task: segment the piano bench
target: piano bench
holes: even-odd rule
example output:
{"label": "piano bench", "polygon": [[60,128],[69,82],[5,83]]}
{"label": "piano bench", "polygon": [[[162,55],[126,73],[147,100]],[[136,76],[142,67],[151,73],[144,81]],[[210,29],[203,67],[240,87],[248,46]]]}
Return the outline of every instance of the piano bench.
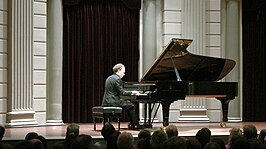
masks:
{"label": "piano bench", "polygon": [[118,124],[118,130],[120,130],[120,118],[122,114],[122,108],[120,107],[110,107],[98,106],[94,106],[96,107],[92,107],[92,115],[94,126],[94,130],[96,130],[96,118],[104,119],[103,120],[103,125],[105,125],[107,119],[108,124],[109,122],[110,124],[110,119],[113,118],[117,118]]}

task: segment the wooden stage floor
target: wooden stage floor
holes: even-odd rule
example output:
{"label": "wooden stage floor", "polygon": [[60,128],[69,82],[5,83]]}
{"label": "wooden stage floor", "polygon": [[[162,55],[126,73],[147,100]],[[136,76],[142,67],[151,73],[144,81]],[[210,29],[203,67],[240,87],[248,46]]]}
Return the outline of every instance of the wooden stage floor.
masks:
{"label": "wooden stage floor", "polygon": [[[263,130],[261,129],[266,129],[266,122],[235,122],[227,123],[226,127],[221,129],[220,124],[221,123],[216,123],[204,122],[200,123],[194,122],[190,123],[186,122],[180,122],[176,123],[169,123],[177,126],[179,131],[179,136],[190,137],[195,136],[196,132],[200,129],[204,127],[206,127],[210,129],[212,133],[212,136],[228,136],[229,134],[229,130],[234,127],[241,128],[245,125],[247,125],[251,124],[255,125],[258,131]],[[53,126],[49,125],[43,126],[25,127],[11,128],[6,128],[6,131],[3,140],[23,140],[27,133],[30,132],[35,132],[43,136],[48,140],[54,140],[52,139],[59,140],[64,139],[65,133],[66,133],[66,129],[68,124],[62,124],[64,125],[59,125]],[[93,124],[91,123],[81,123],[80,126],[80,134],[87,134],[91,135],[94,139],[102,139],[101,133],[100,131],[102,127],[102,123],[97,123],[97,129],[95,132],[93,129]],[[129,123],[123,122],[122,121],[120,131],[123,132],[123,131],[127,131],[132,133],[134,137],[137,137],[139,131],[135,130],[128,130],[127,128],[127,124]],[[162,127],[162,123],[153,123],[153,128],[148,129],[151,131],[151,132]],[[117,129],[117,123],[113,123],[113,124]]]}

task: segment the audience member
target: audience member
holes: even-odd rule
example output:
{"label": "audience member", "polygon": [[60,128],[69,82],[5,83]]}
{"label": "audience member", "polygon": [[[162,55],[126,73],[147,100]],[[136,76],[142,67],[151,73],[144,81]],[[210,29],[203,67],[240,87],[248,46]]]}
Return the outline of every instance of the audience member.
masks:
{"label": "audience member", "polygon": [[8,143],[2,141],[3,138],[5,133],[5,127],[1,125],[0,126],[0,149],[12,149],[12,146]]}
{"label": "audience member", "polygon": [[188,139],[187,141],[186,139],[187,149],[201,149],[201,145],[199,141],[196,139]]}
{"label": "audience member", "polygon": [[68,125],[66,133],[65,140],[57,142],[54,145],[53,143],[52,149],[70,149],[71,147],[71,145],[74,140],[79,134],[79,125],[75,123],[71,123],[73,124]]}
{"label": "audience member", "polygon": [[247,140],[244,136],[234,135],[231,139],[230,145],[229,148],[232,149],[248,149],[250,148]]}
{"label": "audience member", "polygon": [[30,140],[35,139],[39,136],[38,133],[34,132],[30,132],[26,134],[25,139],[26,140]]}
{"label": "audience member", "polygon": [[116,131],[108,138],[107,142],[107,146],[106,149],[117,149],[118,147],[117,146],[117,142],[118,136],[122,133],[118,131]]}
{"label": "audience member", "polygon": [[20,141],[16,143],[14,149],[34,149],[34,145],[28,140],[22,140],[24,141]]}
{"label": "audience member", "polygon": [[266,144],[266,129],[262,129],[259,134],[258,139],[260,141],[264,144]]}
{"label": "audience member", "polygon": [[238,137],[242,136],[242,130],[238,128],[233,128],[229,130],[228,143],[226,145],[226,149],[229,149],[230,148],[230,144],[233,137]]}
{"label": "audience member", "polygon": [[33,148],[36,149],[44,149],[42,142],[38,139],[32,139],[29,141],[33,144]]}
{"label": "audience member", "polygon": [[66,137],[66,142],[69,147],[71,144],[78,135],[79,137],[79,125],[75,123],[70,124],[67,128]]}
{"label": "audience member", "polygon": [[44,149],[47,149],[47,142],[46,138],[41,135],[40,135],[36,138],[38,139],[42,142],[43,146]]}
{"label": "audience member", "polygon": [[201,144],[201,148],[203,149],[208,142],[210,142],[211,132],[208,128],[203,128],[199,130],[196,134],[196,139],[199,140],[200,144]]}
{"label": "audience member", "polygon": [[1,125],[0,126],[0,140],[1,142],[3,138],[5,133],[5,127]]}
{"label": "audience member", "polygon": [[132,149],[133,147],[134,139],[131,133],[129,132],[122,132],[118,137],[117,141],[117,145],[118,149]]}
{"label": "audience member", "polygon": [[205,145],[204,149],[221,149],[220,145],[218,143],[214,142],[209,142]]}
{"label": "audience member", "polygon": [[78,136],[74,139],[74,140],[71,146],[71,149],[93,149],[93,141],[91,136],[90,135],[82,134]]}
{"label": "audience member", "polygon": [[34,143],[35,149],[38,148],[40,148],[40,143],[39,145],[40,141],[42,145],[41,144],[42,148],[41,146],[42,149],[47,149],[47,140],[42,136],[35,132],[30,132],[26,134],[25,139],[26,140],[28,140],[32,142],[30,143]]}
{"label": "audience member", "polygon": [[147,130],[147,129],[144,129],[140,130],[140,131],[138,135],[138,139],[137,148],[140,149],[152,149],[152,147],[150,143],[151,135],[150,131]]}
{"label": "audience member", "polygon": [[13,148],[10,144],[2,142],[0,144],[0,149],[13,149]]}
{"label": "audience member", "polygon": [[257,138],[257,130],[255,126],[253,125],[244,125],[243,130],[243,134],[245,138],[246,136],[246,140],[247,139]]}
{"label": "audience member", "polygon": [[263,143],[256,138],[251,138],[253,139],[249,139],[247,140],[249,145],[250,149],[265,149],[265,147]]}
{"label": "audience member", "polygon": [[211,132],[209,128],[204,127],[204,128],[201,129],[205,131],[210,135],[208,136],[211,136]]}
{"label": "audience member", "polygon": [[115,130],[114,126],[110,123],[107,123],[102,127],[101,132],[102,137],[103,135],[104,141],[98,141],[94,143],[94,148],[97,149],[106,149],[107,145],[107,141],[110,136],[115,132]]}
{"label": "audience member", "polygon": [[151,137],[150,143],[153,148],[154,149],[162,149],[164,141],[166,141],[168,138],[167,134],[162,130],[158,130],[154,131]]}
{"label": "audience member", "polygon": [[168,137],[169,138],[173,137],[174,136],[178,136],[178,131],[177,126],[173,125],[168,125],[165,130]]}
{"label": "audience member", "polygon": [[101,135],[103,136],[104,140],[107,140],[109,136],[113,134],[115,131],[115,127],[110,123],[106,123],[103,127],[101,131]]}
{"label": "audience member", "polygon": [[214,142],[218,144],[219,145],[221,149],[226,149],[225,143],[224,140],[218,138],[214,138],[213,140],[212,138],[210,142]]}
{"label": "audience member", "polygon": [[151,135],[150,131],[146,129],[144,129],[140,130],[140,132],[138,134],[138,139],[144,139],[152,137],[151,136]]}
{"label": "audience member", "polygon": [[186,142],[186,140],[184,138],[176,136],[172,136],[172,137],[166,140],[163,144],[163,149],[187,149]]}

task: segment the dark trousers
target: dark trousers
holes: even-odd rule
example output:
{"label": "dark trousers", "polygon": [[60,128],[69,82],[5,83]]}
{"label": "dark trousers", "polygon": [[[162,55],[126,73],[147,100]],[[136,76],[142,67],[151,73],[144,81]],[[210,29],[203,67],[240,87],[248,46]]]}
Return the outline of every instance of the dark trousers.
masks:
{"label": "dark trousers", "polygon": [[121,104],[122,109],[124,110],[129,117],[130,119],[130,123],[131,125],[135,125],[139,123],[139,119],[136,113],[136,112],[135,108],[136,109],[134,104],[130,102],[123,102],[125,103]]}
{"label": "dark trousers", "polygon": [[131,126],[132,125],[135,125],[139,123],[139,118],[136,113],[136,112],[135,108],[136,109],[134,104],[128,101],[120,100],[117,101],[110,104],[105,104],[102,106],[114,106],[121,107],[129,117],[130,121]]}

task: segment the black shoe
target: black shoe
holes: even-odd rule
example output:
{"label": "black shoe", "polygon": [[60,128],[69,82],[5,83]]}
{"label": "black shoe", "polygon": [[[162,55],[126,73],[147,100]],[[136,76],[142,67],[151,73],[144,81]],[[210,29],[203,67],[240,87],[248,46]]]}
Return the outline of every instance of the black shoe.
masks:
{"label": "black shoe", "polygon": [[138,130],[143,129],[143,126],[139,124],[129,124],[128,127],[129,130]]}

